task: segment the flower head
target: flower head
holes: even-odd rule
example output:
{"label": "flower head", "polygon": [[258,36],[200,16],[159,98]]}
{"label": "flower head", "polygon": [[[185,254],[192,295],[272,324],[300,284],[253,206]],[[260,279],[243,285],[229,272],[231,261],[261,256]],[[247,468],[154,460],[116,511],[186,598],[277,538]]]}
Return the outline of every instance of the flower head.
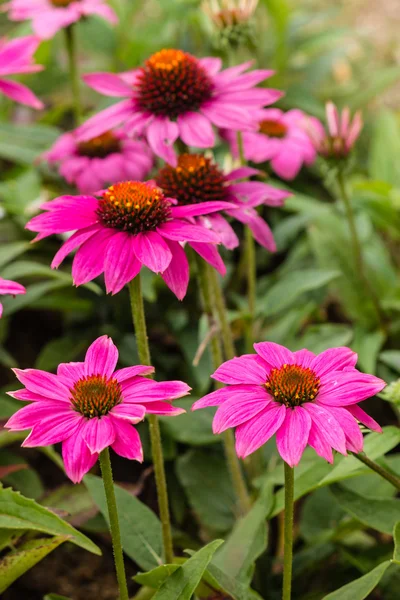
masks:
{"label": "flower head", "polygon": [[216,28],[217,35],[216,40],[217,46],[224,48],[228,46],[237,47],[248,42],[254,42],[254,35],[252,17],[258,4],[258,0],[203,0],[202,7],[204,12],[209,16]]}
{"label": "flower head", "polygon": [[104,0],[11,0],[6,3],[2,9],[8,11],[10,20],[15,21],[19,21],[32,20],[32,27],[36,35],[43,39],[50,39],[61,29],[65,28],[81,19],[90,15],[98,15],[113,24],[118,22],[117,16]]}
{"label": "flower head", "polygon": [[4,78],[5,76],[37,72],[43,70],[43,66],[35,64],[33,56],[40,42],[35,36],[27,36],[9,41],[0,38],[0,92],[18,102],[32,107],[36,109],[43,109],[43,103],[35,96],[31,90],[24,85]]}
{"label": "flower head", "polygon": [[85,142],[77,142],[74,130],[61,136],[44,156],[51,163],[58,163],[60,174],[71,184],[75,184],[79,191],[83,193],[94,193],[115,181],[134,180],[142,180],[149,172],[153,163],[152,153],[145,142],[128,138],[121,130],[111,130]]}
{"label": "flower head", "polygon": [[[175,198],[180,206],[203,203],[213,201],[223,201],[231,203],[233,206],[226,205],[224,212],[230,216],[248,225],[252,231],[256,240],[269,251],[275,251],[276,247],[271,230],[267,224],[258,214],[255,208],[261,204],[272,206],[281,206],[289,193],[262,182],[256,181],[237,181],[249,176],[259,174],[257,170],[246,167],[242,167],[227,174],[211,159],[199,154],[184,154],[179,156],[176,168],[166,164],[156,175],[156,182],[166,195]],[[220,212],[197,217],[195,221],[218,234],[221,243],[231,250],[239,244],[238,239],[231,226]]]}
{"label": "flower head", "polygon": [[87,84],[104,95],[127,98],[92,117],[78,129],[79,140],[83,141],[94,137],[122,123],[127,134],[135,133],[145,135],[154,153],[172,165],[176,166],[176,155],[172,144],[179,138],[188,145],[203,148],[212,147],[216,141],[212,125],[235,130],[253,129],[253,111],[274,102],[282,96],[282,92],[272,89],[254,87],[260,82],[272,75],[273,71],[259,70],[245,73],[252,63],[246,63],[221,71],[221,59],[211,57],[199,59],[181,50],[165,49],[154,54],[138,69],[120,74],[102,73],[89,74],[84,77]]}
{"label": "flower head", "polygon": [[[9,294],[13,296],[26,293],[26,289],[22,285],[12,281],[0,278],[0,295],[4,295]],[[2,315],[3,308],[2,304],[0,302],[0,319]]]}
{"label": "flower head", "polygon": [[146,414],[171,415],[182,414],[184,410],[171,405],[168,401],[187,395],[191,389],[182,381],[157,382],[144,377],[154,371],[154,367],[141,365],[115,370],[118,359],[118,350],[110,338],[103,336],[92,343],[87,351],[84,362],[66,363],[59,364],[56,375],[35,369],[14,369],[17,378],[26,388],[8,394],[17,399],[30,402],[11,417],[5,426],[14,431],[33,429],[22,445],[26,447],[45,446],[62,442],[62,453],[67,475],[75,483],[79,482],[95,463],[101,451],[110,446],[121,456],[142,462],[143,453],[139,435],[133,425],[144,419]]}
{"label": "flower head", "polygon": [[[322,131],[322,126],[316,118],[306,116],[302,111],[295,109],[285,112],[274,108],[260,111],[257,115],[258,131],[242,133],[245,158],[255,163],[260,163],[271,160],[271,167],[280,178],[290,180],[297,176],[303,164],[311,165],[316,157],[316,151],[309,135],[305,127],[306,122],[308,127],[313,126],[316,131]],[[230,132],[223,132],[223,136],[227,139],[231,146],[234,155],[238,157],[238,150],[236,136]]]}
{"label": "flower head", "polygon": [[347,157],[351,151],[362,130],[363,124],[361,112],[357,111],[352,120],[349,107],[344,108],[341,114],[332,102],[328,102],[326,106],[327,127],[327,131],[320,127],[316,127],[314,123],[310,122],[307,126],[307,131],[318,154],[326,158],[339,160]]}
{"label": "flower head", "polygon": [[99,198],[92,196],[63,196],[42,205],[44,212],[27,223],[27,229],[38,232],[37,240],[55,234],[76,231],[64,244],[53,259],[52,267],[56,269],[70,252],[78,248],[72,267],[72,275],[75,285],[81,285],[104,273],[107,292],[114,294],[118,292],[137,275],[143,265],[156,273],[160,273],[166,283],[180,300],[185,296],[189,279],[189,266],[182,244],[186,242],[207,261],[224,275],[225,267],[215,247],[219,240],[216,234],[199,225],[190,223],[189,218],[214,212],[234,205],[224,202],[211,202],[189,206],[176,206],[176,200],[168,197],[152,182],[125,181],[117,183],[99,193]]}
{"label": "flower head", "polygon": [[372,429],[380,431],[379,425],[357,404],[379,392],[385,387],[385,382],[377,377],[359,372],[355,367],[357,355],[348,348],[342,347],[329,349],[318,355],[304,349],[294,353],[274,342],[255,343],[256,355],[247,354],[223,363],[212,376],[228,386],[213,392],[194,403],[193,410],[209,406],[219,406],[213,421],[213,433],[220,433],[231,427],[236,427],[236,449],[238,456],[244,458],[259,448],[276,433],[277,448],[282,458],[292,467],[298,464],[307,445],[311,446],[317,453],[328,461],[333,462],[332,448],[345,455],[348,451],[361,452],[363,447],[363,437],[357,421]]}

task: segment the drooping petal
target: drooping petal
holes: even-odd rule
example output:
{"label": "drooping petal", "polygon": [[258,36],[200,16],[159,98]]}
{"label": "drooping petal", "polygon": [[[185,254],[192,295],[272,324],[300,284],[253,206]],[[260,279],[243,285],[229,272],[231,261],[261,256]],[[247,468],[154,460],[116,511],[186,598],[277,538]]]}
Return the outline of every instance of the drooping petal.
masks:
{"label": "drooping petal", "polygon": [[332,371],[340,371],[347,367],[353,367],[357,364],[358,355],[349,348],[345,347],[338,347],[336,348],[331,348],[317,355],[310,365],[310,368],[316,372],[319,377],[320,377]]}
{"label": "drooping petal", "polygon": [[[21,431],[32,428],[39,423],[43,418],[50,417],[58,413],[61,405],[61,411],[68,416],[70,415],[70,409],[68,405],[50,400],[46,400],[43,402],[34,402],[16,411],[9,419],[4,426],[5,428],[18,431]],[[62,408],[64,405],[66,408]]]}
{"label": "drooping petal", "polygon": [[190,242],[189,245],[208,263],[214,268],[223,276],[226,274],[226,267],[217,249],[214,245],[205,243]]}
{"label": "drooping petal", "polygon": [[352,405],[350,406],[345,406],[346,410],[350,412],[354,417],[364,425],[373,431],[382,432],[381,426],[371,417],[358,405]]}
{"label": "drooping petal", "polygon": [[104,264],[104,270],[105,282],[107,293],[116,294],[139,273],[142,264],[136,257],[134,246],[134,236],[128,233],[122,231],[115,234],[110,240],[107,246]]}
{"label": "drooping petal", "polygon": [[361,452],[363,448],[363,436],[356,420],[345,408],[335,407],[330,407],[329,412],[334,416],[344,432],[346,439],[346,446],[348,450],[357,453]]}
{"label": "drooping petal", "polygon": [[54,257],[51,263],[51,267],[54,269],[59,267],[68,254],[81,245],[99,231],[99,226],[95,224],[80,230],[76,232],[63,244]]}
{"label": "drooping petal", "polygon": [[17,102],[30,106],[38,110],[43,108],[44,104],[40,101],[30,89],[21,83],[0,78],[0,92],[9,97]]}
{"label": "drooping petal", "polygon": [[189,242],[219,243],[219,239],[216,234],[199,225],[194,225],[182,220],[175,219],[159,226],[157,230],[162,236],[173,241],[182,242],[186,241]]}
{"label": "drooping petal", "polygon": [[217,434],[221,433],[227,429],[234,427],[246,422],[250,419],[254,417],[269,405],[272,401],[265,395],[264,400],[254,399],[253,397],[247,398],[242,398],[241,396],[237,396],[234,398],[230,398],[228,402],[222,403],[217,410],[213,420],[213,433]]}
{"label": "drooping petal", "polygon": [[328,442],[324,434],[316,424],[312,422],[308,440],[308,444],[314,449],[317,454],[332,464],[333,462],[333,454],[331,445]]}
{"label": "drooping petal", "polygon": [[66,410],[58,410],[56,414],[51,415],[41,419],[40,423],[36,424],[33,428],[31,432],[22,444],[23,447],[28,447],[47,446],[61,442],[66,439],[76,431],[80,425],[83,417],[73,410],[70,404]]}
{"label": "drooping petal", "polygon": [[188,394],[191,389],[187,384],[181,381],[172,381],[160,382],[149,380],[145,378],[140,378],[132,382],[128,380],[122,383],[123,396],[125,402],[133,402],[137,403],[146,402],[154,400],[168,400],[180,398]]}
{"label": "drooping petal", "polygon": [[168,267],[172,259],[172,254],[169,247],[160,234],[155,231],[147,231],[133,236],[133,245],[134,251],[138,260],[152,271],[156,273],[164,272]]}
{"label": "drooping petal", "polygon": [[231,250],[235,248],[239,245],[239,240],[235,232],[232,227],[228,222],[222,215],[218,214],[210,214],[212,215],[207,215],[201,218],[201,222],[207,227],[212,230],[218,235],[220,243],[227,248]]}
{"label": "drooping petal", "polygon": [[268,441],[280,427],[284,421],[287,409],[284,405],[273,402],[269,405],[260,413],[245,423],[236,427],[236,451],[239,457],[244,458],[252,453]]}
{"label": "drooping petal", "polygon": [[134,111],[134,105],[131,99],[127,100],[124,100],[109,107],[90,118],[76,130],[76,138],[78,142],[90,140],[117,126],[132,115]]}
{"label": "drooping petal", "polygon": [[107,96],[124,97],[128,97],[132,95],[132,87],[125,82],[119,75],[111,73],[105,73],[100,72],[83,75],[83,79],[87,85],[88,85],[93,89],[102,94]]}
{"label": "drooping petal", "polygon": [[83,439],[81,430],[84,425],[84,420],[83,420],[80,428],[75,431],[70,437],[63,442],[62,447],[62,455],[67,476],[71,479],[73,483],[79,483],[83,477],[94,465],[98,459],[98,455],[91,453]]}
{"label": "drooping petal", "polygon": [[72,266],[72,277],[75,285],[79,286],[92,280],[99,276],[104,270],[104,263],[108,245],[114,235],[116,235],[116,231],[110,228],[105,228],[98,231],[81,245],[74,258]]}
{"label": "drooping petal", "polygon": [[172,258],[167,269],[162,273],[162,277],[166,284],[179,300],[182,300],[185,296],[187,291],[189,280],[189,264],[184,250],[178,242],[167,240],[167,243],[171,251]]}
{"label": "drooping petal", "polygon": [[346,441],[344,432],[340,425],[330,410],[314,403],[306,403],[302,406],[309,414],[313,422],[314,426],[318,429],[319,433],[326,441],[329,445],[342,454],[346,455]]}
{"label": "drooping petal", "polygon": [[140,437],[136,429],[128,422],[109,416],[113,421],[116,434],[116,438],[112,445],[112,449],[119,455],[125,458],[138,461],[143,463],[143,451]]}
{"label": "drooping petal", "polygon": [[173,145],[179,136],[179,129],[177,123],[171,121],[166,117],[157,117],[148,125],[147,132],[147,139],[150,146],[154,153],[172,166],[176,166],[176,156]]}
{"label": "drooping petal", "polygon": [[86,376],[93,375],[102,375],[109,378],[113,375],[118,359],[118,351],[111,338],[106,335],[103,335],[95,340],[88,349],[85,356],[85,372]]}
{"label": "drooping petal", "polygon": [[302,455],[307,444],[312,421],[310,415],[300,405],[295,407],[287,409],[285,419],[277,433],[276,439],[278,451],[285,462],[291,467],[297,466],[300,461]]}
{"label": "drooping petal", "polygon": [[86,420],[85,424],[81,431],[82,436],[91,453],[96,455],[109,446],[114,442],[116,435],[112,420],[107,415],[100,417],[95,417]]}
{"label": "drooping petal", "polygon": [[205,116],[200,113],[192,112],[188,112],[179,116],[177,120],[179,128],[180,136],[184,143],[190,146],[194,146],[200,148],[209,148],[214,146],[215,142],[215,137],[213,129],[209,120]]}
{"label": "drooping petal", "polygon": [[254,348],[258,355],[262,357],[266,361],[270,367],[275,368],[279,368],[283,366],[283,364],[294,364],[293,353],[283,346],[273,342],[262,342],[254,344]]}
{"label": "drooping petal", "polygon": [[231,203],[223,201],[208,201],[195,204],[172,207],[171,212],[172,215],[177,218],[186,218],[198,216],[202,215],[206,215],[228,209],[235,208],[235,205]]}
{"label": "drooping petal", "polygon": [[164,401],[153,401],[148,403],[143,403],[143,406],[148,414],[154,414],[162,416],[177,416],[186,412],[183,408],[178,407]]}
{"label": "drooping petal", "polygon": [[223,363],[213,374],[212,378],[223,383],[230,384],[257,384],[264,385],[267,379],[269,371],[268,366],[263,364],[257,357],[256,355],[249,354],[236,357]]}

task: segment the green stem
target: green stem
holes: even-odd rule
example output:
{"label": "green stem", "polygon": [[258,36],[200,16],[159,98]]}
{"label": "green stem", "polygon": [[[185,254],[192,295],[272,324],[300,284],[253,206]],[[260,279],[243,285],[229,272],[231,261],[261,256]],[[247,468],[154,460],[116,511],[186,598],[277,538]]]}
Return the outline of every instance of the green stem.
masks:
{"label": "green stem", "polygon": [[80,80],[78,68],[78,62],[75,31],[73,23],[65,28],[66,42],[67,51],[68,55],[70,79],[73,98],[75,120],[75,124],[78,126],[81,120],[82,112],[80,94]]}
{"label": "green stem", "polygon": [[[158,419],[156,415],[151,414],[149,417],[149,424],[151,444],[156,484],[160,517],[162,528],[164,555],[165,560],[168,564],[172,563],[174,557],[167,488],[160,429]],[[141,364],[147,365],[151,364],[144,309],[143,298],[141,288],[140,272],[129,284],[132,317],[134,326],[139,357]]]}
{"label": "green stem", "polygon": [[227,316],[227,311],[223,292],[220,280],[216,270],[211,268],[209,268],[211,283],[214,292],[215,306],[219,322],[221,329],[223,346],[225,357],[228,361],[236,356],[236,352],[231,328]]}
{"label": "green stem", "polygon": [[[247,352],[253,353],[254,333],[255,305],[256,303],[256,258],[254,237],[249,227],[245,227],[245,247],[244,251],[247,265],[247,287],[248,305],[249,317],[246,330],[246,346]],[[237,134],[237,141],[240,163],[241,167],[246,165],[242,132],[238,131]]]}
{"label": "green stem", "polygon": [[[240,514],[246,514],[250,507],[250,500],[240,463],[235,450],[234,433],[230,430],[223,432],[223,439],[226,458],[233,486],[238,499]],[[213,287],[211,281],[209,265],[199,256],[195,253],[198,276],[202,299],[204,312],[207,317],[210,330],[214,325],[214,317],[213,313],[214,301]],[[215,370],[223,363],[223,357],[221,347],[217,336],[213,335],[210,342],[213,366]]]}
{"label": "green stem", "polygon": [[284,525],[284,559],[283,582],[282,600],[291,600],[292,569],[293,549],[293,536],[294,514],[294,470],[285,461],[284,465],[285,479],[285,502]]}
{"label": "green stem", "polygon": [[120,600],[129,600],[122,547],[117,507],[114,489],[112,470],[110,458],[109,449],[107,448],[101,452],[99,457],[103,481],[107,504],[109,517],[114,559],[117,578],[119,588]]}
{"label": "green stem", "polygon": [[383,328],[385,328],[385,319],[377,296],[373,287],[372,287],[366,274],[361,245],[358,235],[356,226],[354,213],[350,197],[347,192],[343,170],[339,170],[337,176],[337,181],[342,200],[344,205],[349,226],[356,268],[359,275],[363,283],[366,292],[373,304],[378,320]]}
{"label": "green stem", "polygon": [[370,459],[363,453],[358,453],[360,454],[353,453],[353,456],[389,482],[398,490],[400,491],[400,478],[394,474],[390,472],[380,465],[374,461]]}

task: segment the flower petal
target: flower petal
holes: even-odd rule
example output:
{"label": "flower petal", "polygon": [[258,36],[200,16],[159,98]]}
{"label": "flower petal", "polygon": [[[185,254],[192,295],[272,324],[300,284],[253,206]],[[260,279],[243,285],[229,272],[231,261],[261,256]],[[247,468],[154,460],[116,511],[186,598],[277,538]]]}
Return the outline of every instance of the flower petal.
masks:
{"label": "flower petal", "polygon": [[254,348],[259,356],[266,361],[271,368],[279,368],[286,364],[294,364],[294,358],[293,353],[283,346],[273,342],[262,342],[254,344]]}
{"label": "flower petal", "polygon": [[49,398],[69,402],[69,389],[65,381],[59,376],[41,370],[33,369],[27,369],[23,370],[15,368],[13,370],[18,380],[30,391]]}
{"label": "flower petal", "polygon": [[176,156],[173,145],[179,136],[179,129],[177,123],[171,121],[166,117],[156,117],[149,125],[147,129],[147,139],[150,146],[154,153],[172,166],[176,166]]}
{"label": "flower petal", "polygon": [[209,264],[215,269],[223,276],[226,274],[226,267],[216,247],[211,244],[194,242],[190,242],[190,246]]}
{"label": "flower petal", "polygon": [[107,293],[116,294],[139,273],[142,265],[135,254],[134,245],[134,236],[128,233],[120,231],[112,236],[107,245],[104,263],[104,269],[105,281]]}
{"label": "flower petal", "polygon": [[138,365],[134,366],[128,367],[121,369],[114,372],[113,377],[120,383],[125,382],[126,380],[134,378],[140,375],[142,376],[151,374],[155,371],[154,367],[145,365]]}
{"label": "flower petal", "polygon": [[192,242],[219,243],[219,239],[216,234],[199,225],[193,225],[183,220],[175,219],[159,226],[157,230],[162,236],[173,241],[182,242]]}
{"label": "flower petal", "polygon": [[243,398],[239,395],[238,397],[234,398],[231,397],[227,402],[223,402],[218,408],[214,417],[212,426],[214,434],[218,434],[230,428],[235,427],[245,422],[254,417],[269,405],[272,402],[265,393],[264,399],[260,401],[260,399],[251,397]]}
{"label": "flower petal", "polygon": [[140,437],[136,429],[128,422],[110,416],[113,422],[116,433],[116,438],[112,445],[112,449],[119,455],[125,458],[138,461],[143,463],[143,451]]}
{"label": "flower petal", "polygon": [[114,442],[116,435],[112,420],[107,415],[100,417],[96,417],[86,420],[85,424],[81,431],[82,436],[89,449],[92,454],[99,453],[103,450],[108,447]]}
{"label": "flower petal", "polygon": [[344,432],[346,439],[346,446],[348,450],[357,453],[361,452],[363,449],[363,436],[359,426],[356,420],[345,408],[335,407],[330,407],[329,412],[334,416]]}
{"label": "flower petal", "polygon": [[267,379],[269,371],[268,365],[264,365],[257,355],[247,354],[232,359],[225,362],[216,370],[212,376],[213,379],[228,384],[257,384],[264,385]]}
{"label": "flower petal", "polygon": [[355,367],[358,358],[357,354],[347,347],[338,347],[336,348],[331,348],[317,355],[310,365],[310,368],[315,371],[318,376],[320,377],[332,371],[340,371],[347,367]]}
{"label": "flower petal", "polygon": [[86,353],[85,360],[85,372],[86,376],[93,375],[102,375],[106,377],[110,377],[113,375],[118,359],[118,351],[111,338],[105,335],[98,338],[91,344]]}
{"label": "flower petal", "polygon": [[321,377],[321,384],[320,391],[317,398],[319,403],[328,406],[345,406],[358,403],[380,392],[386,385],[384,381],[372,375],[362,373],[353,368],[345,371],[337,371]]}
{"label": "flower petal", "polygon": [[89,74],[83,75],[83,79],[88,86],[100,93],[107,96],[124,97],[130,97],[132,94],[132,87],[125,82],[118,74],[97,72]]}
{"label": "flower petal", "polygon": [[200,148],[210,148],[214,146],[215,142],[215,135],[209,119],[200,113],[192,112],[187,112],[177,117],[179,118],[177,120],[179,128],[180,136],[184,143],[190,146],[194,146]]}
{"label": "flower petal", "polygon": [[358,405],[345,406],[347,411],[354,416],[357,420],[370,429],[378,432],[382,432],[381,426],[371,417]]}
{"label": "flower petal", "polygon": [[172,254],[169,247],[160,234],[155,231],[147,231],[133,236],[133,246],[137,259],[151,270],[156,273],[164,272],[168,267],[172,259]]}
{"label": "flower petal", "polygon": [[132,423],[137,423],[143,420],[145,416],[146,412],[145,407],[140,404],[129,403],[127,402],[123,402],[111,408],[110,414],[116,417],[130,421]]}
{"label": "flower petal", "polygon": [[236,427],[236,452],[240,458],[244,458],[259,448],[268,441],[281,426],[286,416],[286,406],[274,402],[269,405],[260,413],[245,423]]}
{"label": "flower petal", "polygon": [[330,410],[314,403],[306,403],[302,406],[309,414],[311,417],[314,425],[317,429],[319,433],[332,448],[345,455],[347,454],[346,449],[346,442],[345,435],[340,425],[333,414]]}
{"label": "flower petal", "polygon": [[85,423],[82,421],[80,428],[75,431],[70,437],[63,442],[62,447],[62,454],[67,476],[71,479],[73,483],[79,483],[83,477],[94,465],[98,459],[98,455],[90,452],[82,436],[82,429]]}
{"label": "flower petal", "polygon": [[276,439],[278,451],[285,462],[291,467],[297,466],[300,461],[302,455],[307,444],[312,421],[310,415],[300,406],[287,409],[285,419],[278,431]]}
{"label": "flower petal", "polygon": [[172,258],[167,269],[162,273],[162,277],[166,284],[179,300],[182,300],[185,296],[187,291],[189,280],[189,264],[185,252],[179,243],[171,240],[166,240],[172,254]]}
{"label": "flower petal", "polygon": [[[16,411],[9,419],[4,426],[5,428],[17,431],[21,431],[32,428],[39,422],[40,423],[43,418],[50,417],[60,412],[60,405],[62,413],[70,417],[70,407],[66,404],[61,404],[58,402],[50,400],[46,400],[43,402],[34,402]],[[67,408],[63,408],[64,405]]]}
{"label": "flower petal", "polygon": [[202,408],[220,405],[228,400],[235,400],[240,398],[245,401],[251,400],[262,403],[271,400],[265,388],[260,385],[252,384],[239,384],[237,385],[231,385],[214,391],[204,396],[193,404],[192,410],[196,410]]}
{"label": "flower petal", "polygon": [[78,429],[83,417],[73,410],[69,404],[68,410],[57,411],[57,413],[41,419],[39,423],[34,426],[31,432],[22,444],[23,447],[29,447],[46,446],[61,442],[66,439]]}

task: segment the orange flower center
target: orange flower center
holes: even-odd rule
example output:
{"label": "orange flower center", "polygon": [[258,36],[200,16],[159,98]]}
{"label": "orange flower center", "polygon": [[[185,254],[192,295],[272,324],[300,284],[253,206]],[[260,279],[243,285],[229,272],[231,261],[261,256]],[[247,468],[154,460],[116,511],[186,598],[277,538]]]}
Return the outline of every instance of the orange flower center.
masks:
{"label": "orange flower center", "polygon": [[54,7],[66,7],[68,6],[74,2],[79,2],[82,0],[50,0]]}
{"label": "orange flower center", "polygon": [[120,151],[121,147],[120,139],[110,131],[86,141],[78,144],[78,151],[79,155],[95,158],[104,158],[113,153],[117,153]]}
{"label": "orange flower center", "polygon": [[277,402],[281,403],[288,407],[293,407],[298,406],[304,403],[313,401],[316,397],[319,391],[320,381],[313,370],[297,365],[292,365],[284,364],[280,369],[272,369],[265,385],[267,389]]}
{"label": "orange flower center", "polygon": [[180,115],[189,111],[195,111],[206,101],[210,98],[213,86],[211,79],[195,57],[180,50],[168,49],[163,49],[150,57],[142,68],[137,85],[138,96],[137,100],[141,110],[160,116],[167,116],[173,119]]}
{"label": "orange flower center", "polygon": [[141,182],[129,181],[115,184],[107,189],[99,201],[98,215],[103,224],[108,227],[136,234],[145,231],[151,231],[171,217],[171,204],[164,196],[163,192],[156,186]]}
{"label": "orange flower center", "polygon": [[286,136],[287,130],[287,126],[283,123],[278,121],[270,120],[263,120],[259,125],[259,132],[260,132],[270,137],[282,138]]}
{"label": "orange flower center", "polygon": [[100,417],[106,415],[111,409],[122,401],[122,393],[120,385],[116,379],[108,379],[104,376],[100,375],[91,375],[77,381],[72,389],[70,390],[71,396],[70,400],[75,410],[84,416],[88,418]]}
{"label": "orange flower center", "polygon": [[180,205],[199,203],[206,201],[220,201],[225,199],[226,195],[226,189],[224,183],[224,176],[219,167],[208,158],[198,154],[184,154],[178,157],[178,166],[174,168],[168,165],[161,169],[156,177],[157,184],[163,191],[165,196],[177,199]]}

